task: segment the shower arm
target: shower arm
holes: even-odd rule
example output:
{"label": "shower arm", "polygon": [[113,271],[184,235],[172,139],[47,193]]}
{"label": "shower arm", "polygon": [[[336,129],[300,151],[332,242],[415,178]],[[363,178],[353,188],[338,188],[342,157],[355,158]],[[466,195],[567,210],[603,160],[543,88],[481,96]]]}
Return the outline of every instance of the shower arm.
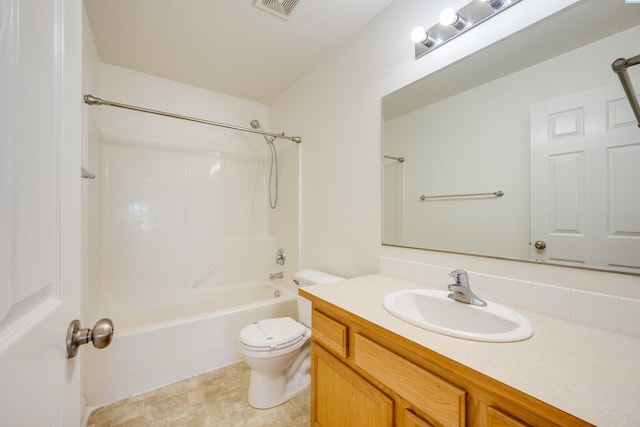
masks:
{"label": "shower arm", "polygon": [[620,58],[616,60],[612,63],[612,69],[618,76],[625,93],[628,99],[634,114],[638,123],[638,127],[640,128],[640,105],[637,98],[631,81],[627,72],[627,68],[636,65],[640,64],[640,55],[628,59]]}
{"label": "shower arm", "polygon": [[153,114],[173,118],[205,124],[215,126],[241,131],[254,133],[272,137],[291,140],[296,143],[301,143],[301,137],[297,136],[288,136],[283,133],[274,133],[222,123],[181,115],[155,110],[120,103],[104,100],[89,94],[84,95],[84,102],[89,105],[104,105]]}

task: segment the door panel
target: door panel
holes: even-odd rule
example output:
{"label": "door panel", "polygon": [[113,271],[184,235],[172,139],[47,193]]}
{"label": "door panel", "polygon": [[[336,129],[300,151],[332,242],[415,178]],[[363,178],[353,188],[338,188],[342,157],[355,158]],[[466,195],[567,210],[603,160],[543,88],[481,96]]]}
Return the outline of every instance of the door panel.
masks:
{"label": "door panel", "polygon": [[[14,214],[15,250],[14,303],[25,301],[43,289],[55,283],[56,269],[57,197],[57,146],[60,142],[55,137],[57,133],[56,123],[57,115],[55,100],[56,92],[56,82],[60,80],[55,47],[58,28],[56,28],[54,2],[47,1],[18,2],[19,14],[18,29],[19,39],[17,88],[16,111],[14,134]],[[32,268],[35,262],[39,268]]]}
{"label": "door panel", "polygon": [[[640,180],[640,133],[635,125],[635,119],[619,85],[613,85],[593,89],[531,105],[531,258],[565,264],[612,268],[632,272],[640,272],[640,194],[637,190],[637,184]],[[532,244],[536,241],[545,241],[546,247],[540,250]]]}
{"label": "door panel", "polygon": [[80,77],[82,4],[76,0],[0,0],[0,66],[4,72],[0,76],[0,126],[2,130],[0,198],[2,205],[0,216],[1,245],[0,320],[0,396],[0,425],[80,425],[79,361],[66,359],[65,336],[69,322],[80,315],[79,289],[80,177],[81,105]]}

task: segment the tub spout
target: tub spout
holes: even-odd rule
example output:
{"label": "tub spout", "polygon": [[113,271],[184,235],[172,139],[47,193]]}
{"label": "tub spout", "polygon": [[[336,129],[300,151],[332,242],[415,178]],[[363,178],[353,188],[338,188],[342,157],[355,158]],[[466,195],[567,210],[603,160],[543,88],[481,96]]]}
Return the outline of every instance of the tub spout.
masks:
{"label": "tub spout", "polygon": [[269,277],[269,280],[272,281],[276,279],[282,279],[283,277],[283,273],[281,272],[277,272],[279,273],[271,273]]}

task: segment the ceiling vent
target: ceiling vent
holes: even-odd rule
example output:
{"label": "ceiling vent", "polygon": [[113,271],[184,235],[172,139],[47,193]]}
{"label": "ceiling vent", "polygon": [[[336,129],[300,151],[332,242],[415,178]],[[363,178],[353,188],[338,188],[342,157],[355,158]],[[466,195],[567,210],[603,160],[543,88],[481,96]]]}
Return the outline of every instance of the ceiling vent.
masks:
{"label": "ceiling vent", "polygon": [[258,8],[270,13],[284,20],[288,20],[289,16],[290,16],[294,9],[298,4],[300,0],[255,0],[254,5]]}

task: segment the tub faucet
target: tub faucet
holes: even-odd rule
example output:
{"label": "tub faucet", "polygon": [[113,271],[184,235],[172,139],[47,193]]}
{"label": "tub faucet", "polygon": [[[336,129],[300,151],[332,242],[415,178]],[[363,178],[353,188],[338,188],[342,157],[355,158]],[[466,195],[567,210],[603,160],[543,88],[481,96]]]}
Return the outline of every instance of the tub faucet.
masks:
{"label": "tub faucet", "polygon": [[282,279],[283,277],[283,273],[281,272],[277,272],[279,273],[271,273],[269,277],[269,280],[272,281],[275,279]]}
{"label": "tub faucet", "polygon": [[448,289],[453,292],[448,295],[448,298],[452,299],[458,302],[479,306],[483,307],[487,305],[487,303],[472,292],[470,287],[467,273],[463,270],[457,269],[448,274],[455,279],[455,283],[448,285]]}

